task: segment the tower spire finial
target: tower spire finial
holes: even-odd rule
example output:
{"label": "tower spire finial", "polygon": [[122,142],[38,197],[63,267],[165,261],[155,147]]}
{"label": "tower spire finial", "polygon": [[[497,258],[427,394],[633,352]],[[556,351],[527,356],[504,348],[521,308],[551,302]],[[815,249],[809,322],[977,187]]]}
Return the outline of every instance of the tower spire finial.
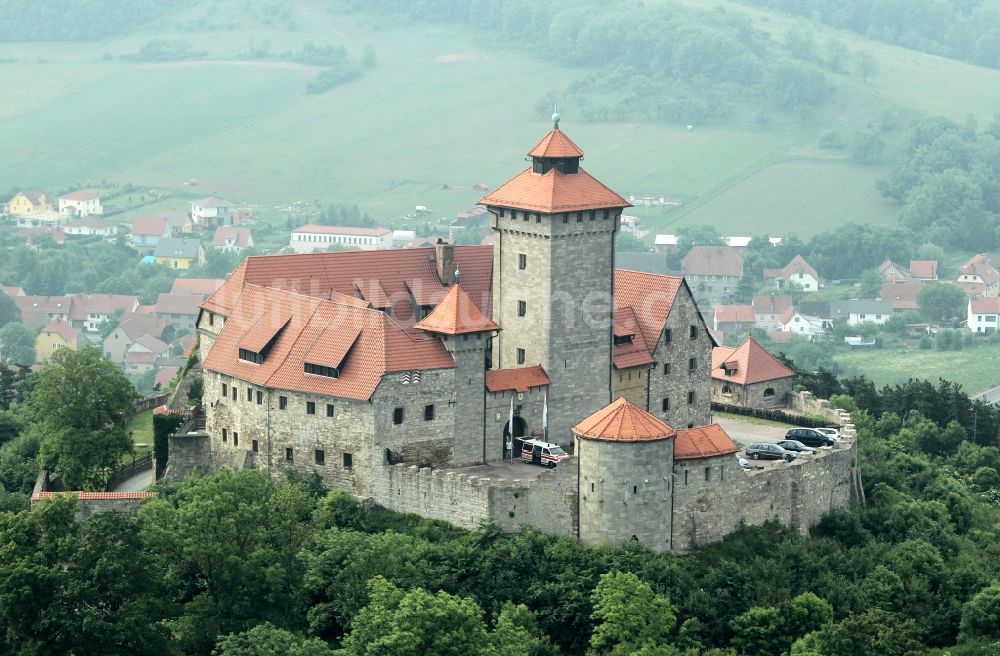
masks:
{"label": "tower spire finial", "polygon": [[557,102],[554,102],[554,111],[552,115],[552,119],[554,126],[553,124],[554,129],[558,129],[559,127],[560,114],[558,112]]}

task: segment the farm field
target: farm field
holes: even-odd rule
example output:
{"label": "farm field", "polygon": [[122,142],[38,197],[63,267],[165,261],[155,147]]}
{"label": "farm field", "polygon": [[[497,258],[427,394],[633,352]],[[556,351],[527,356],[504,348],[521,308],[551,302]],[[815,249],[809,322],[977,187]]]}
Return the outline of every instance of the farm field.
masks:
{"label": "farm field", "polygon": [[957,351],[923,350],[915,347],[895,349],[845,351],[837,350],[834,355],[834,360],[845,368],[847,374],[863,374],[875,382],[876,386],[903,383],[910,378],[927,379],[936,382],[938,378],[943,377],[958,383],[971,395],[1000,384],[1000,349],[994,344],[986,344]]}
{"label": "farm field", "polygon": [[[415,204],[431,207],[438,218],[467,209],[483,195],[473,185],[498,186],[522,167],[525,152],[549,126],[538,101],[588,71],[558,66],[507,48],[495,48],[479,33],[454,26],[420,24],[373,27],[365,17],[331,15],[321,1],[303,0],[290,4],[292,14],[266,26],[243,14],[244,3],[222,0],[174,15],[134,34],[91,44],[5,44],[4,53],[17,61],[1,65],[5,78],[20,91],[0,99],[0,140],[7,156],[0,161],[0,188],[42,185],[54,190],[101,180],[133,183],[192,196],[219,195],[262,210],[276,225],[284,220],[278,206],[355,203],[381,221],[403,227]],[[827,73],[835,87],[833,103],[815,116],[777,116],[764,130],[748,116],[734,116],[725,123],[684,127],[661,123],[575,123],[573,107],[560,107],[564,128],[589,155],[583,166],[622,194],[674,196],[686,202],[681,211],[635,209],[656,232],[695,222],[713,224],[725,233],[811,234],[849,219],[890,225],[898,212],[873,189],[887,169],[850,164],[843,152],[829,153],[815,147],[818,134],[832,128],[848,136],[890,107],[899,112],[944,114],[959,121],[972,112],[984,123],[1000,103],[1000,73],[867,40],[819,26],[814,29],[820,41],[834,35],[854,51],[870,48],[879,59],[881,72],[865,84],[856,76]],[[306,95],[305,86],[319,69],[291,62],[238,59],[250,46],[267,41],[274,52],[291,51],[307,43],[344,45],[354,57],[369,43],[375,47],[377,65],[360,79],[319,95]],[[186,39],[208,53],[203,61],[141,63],[120,59],[153,38]],[[722,2],[715,3],[747,15],[778,42],[802,21]],[[929,91],[941,82],[949,92]]]}

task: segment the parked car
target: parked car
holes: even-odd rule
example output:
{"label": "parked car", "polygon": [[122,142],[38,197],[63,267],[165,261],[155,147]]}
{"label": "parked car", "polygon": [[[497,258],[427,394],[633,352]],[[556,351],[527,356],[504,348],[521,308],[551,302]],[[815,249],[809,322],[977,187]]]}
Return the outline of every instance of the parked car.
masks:
{"label": "parked car", "polygon": [[738,464],[744,469],[748,469],[752,467],[749,461],[742,457],[737,454]]}
{"label": "parked car", "polygon": [[832,438],[835,442],[840,439],[839,430],[835,428],[816,428],[816,430]]}
{"label": "parked car", "polygon": [[815,448],[834,445],[835,440],[829,436],[813,428],[800,428],[792,428],[785,434],[785,439],[798,441],[807,446]]}
{"label": "parked car", "polygon": [[788,451],[799,453],[808,454],[815,453],[815,449],[807,446],[796,440],[785,439],[776,443]]}
{"label": "parked car", "polygon": [[754,460],[763,459],[783,459],[789,462],[795,459],[796,454],[787,450],[775,443],[754,443],[746,447],[745,452],[747,456]]}
{"label": "parked car", "polygon": [[521,453],[521,460],[526,463],[537,464],[551,468],[555,467],[558,463],[568,459],[570,456],[559,445],[545,442],[541,440],[527,439],[523,441]]}

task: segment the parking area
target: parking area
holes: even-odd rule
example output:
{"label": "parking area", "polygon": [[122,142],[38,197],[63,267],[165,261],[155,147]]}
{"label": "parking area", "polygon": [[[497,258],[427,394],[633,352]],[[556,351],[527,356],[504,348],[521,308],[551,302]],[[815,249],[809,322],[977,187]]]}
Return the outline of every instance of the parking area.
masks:
{"label": "parking area", "polygon": [[[744,450],[747,445],[758,442],[777,442],[783,439],[791,426],[774,426],[758,424],[729,417],[723,418],[714,419],[741,448],[740,456],[746,458]],[[756,468],[781,467],[789,466],[784,460],[751,460],[751,467]],[[830,449],[826,447],[818,450],[818,454]],[[800,456],[804,458],[814,457],[816,456]]]}

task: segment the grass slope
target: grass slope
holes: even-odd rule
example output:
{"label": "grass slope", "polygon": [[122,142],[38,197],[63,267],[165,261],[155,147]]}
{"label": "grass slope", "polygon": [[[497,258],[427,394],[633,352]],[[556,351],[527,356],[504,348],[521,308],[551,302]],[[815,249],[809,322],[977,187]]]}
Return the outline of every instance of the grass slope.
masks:
{"label": "grass slope", "polygon": [[914,347],[875,350],[837,351],[833,358],[850,373],[861,373],[874,381],[877,386],[902,383],[911,378],[935,381],[941,377],[961,384],[968,393],[973,394],[1000,385],[1000,352],[995,345],[986,344],[959,351],[924,350]]}

